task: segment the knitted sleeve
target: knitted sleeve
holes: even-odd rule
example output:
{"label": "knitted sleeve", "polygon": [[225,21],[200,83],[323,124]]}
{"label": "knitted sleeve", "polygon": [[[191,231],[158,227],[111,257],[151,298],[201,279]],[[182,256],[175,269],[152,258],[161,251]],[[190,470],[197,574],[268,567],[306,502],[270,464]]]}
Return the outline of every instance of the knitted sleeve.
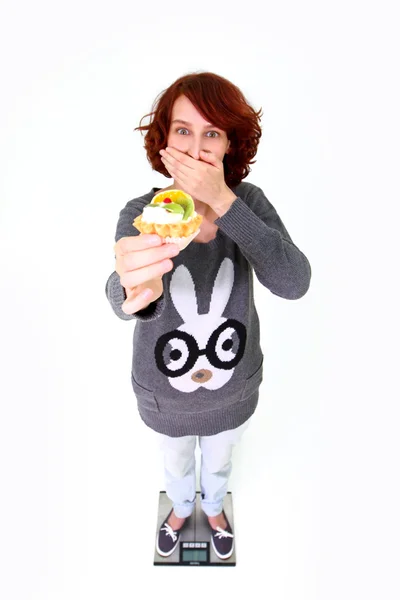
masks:
{"label": "knitted sleeve", "polygon": [[252,185],[249,193],[245,200],[238,196],[228,211],[215,221],[216,225],[238,245],[241,251],[253,268],[259,281],[275,295],[288,299],[298,299],[305,295],[309,287],[311,278],[311,267],[307,258],[295,245],[275,209],[266,197],[261,189]]}
{"label": "knitted sleeve", "polygon": [[[149,321],[158,318],[162,312],[164,307],[164,297],[162,296],[155,301],[150,303],[148,307],[131,315],[127,315],[122,311],[121,307],[126,298],[125,288],[121,285],[119,275],[114,271],[109,277],[106,284],[106,295],[115,314],[122,320],[134,320]],[[144,206],[148,203],[148,199],[142,197],[135,200],[130,201],[120,213],[119,219],[117,225],[115,239],[116,242],[123,237],[139,235],[139,231],[134,228],[132,224],[134,219],[142,212]]]}

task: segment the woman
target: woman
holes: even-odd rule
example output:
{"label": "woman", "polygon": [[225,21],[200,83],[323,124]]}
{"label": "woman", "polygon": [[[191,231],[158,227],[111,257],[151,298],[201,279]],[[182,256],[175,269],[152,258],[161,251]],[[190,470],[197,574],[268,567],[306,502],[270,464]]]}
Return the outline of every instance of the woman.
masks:
{"label": "woman", "polygon": [[194,509],[196,491],[195,452],[197,435],[202,454],[201,471],[202,508],[208,517],[214,550],[221,559],[229,558],[233,551],[233,533],[222,507],[230,473],[232,448],[239,440],[257,406],[263,359],[259,336],[259,323],[253,296],[253,271],[261,283],[274,294],[287,299],[300,299],[309,289],[311,269],[307,258],[293,243],[279,216],[260,188],[242,180],[249,174],[261,135],[260,116],[248,103],[239,89],[227,80],[215,74],[205,72],[182,76],[160,95],[150,114],[150,124],[136,128],[146,132],[145,147],[151,167],[174,181],[167,189],[181,189],[193,197],[196,211],[203,216],[200,233],[182,252],[173,244],[165,244],[157,235],[140,235],[131,224],[160,189],[155,188],[128,203],[121,212],[116,231],[116,268],[107,281],[106,292],[114,312],[123,320],[135,319],[132,382],[142,420],[160,435],[164,452],[166,491],[174,506],[158,532],[157,549],[162,556],[171,555],[178,543],[180,530]]}

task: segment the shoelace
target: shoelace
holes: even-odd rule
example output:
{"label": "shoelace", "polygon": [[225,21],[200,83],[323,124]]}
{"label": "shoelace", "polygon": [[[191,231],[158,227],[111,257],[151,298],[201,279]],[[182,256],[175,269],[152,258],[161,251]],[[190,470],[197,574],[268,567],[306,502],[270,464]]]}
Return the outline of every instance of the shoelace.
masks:
{"label": "shoelace", "polygon": [[175,533],[171,526],[167,523],[165,523],[164,527],[160,530],[166,532],[166,535],[169,535],[172,539],[174,543],[176,541],[178,536]]}
{"label": "shoelace", "polygon": [[229,537],[232,538],[234,537],[233,534],[229,533],[228,531],[224,530],[220,527],[217,527],[217,532],[219,533],[215,533],[215,537],[217,537],[220,539]]}

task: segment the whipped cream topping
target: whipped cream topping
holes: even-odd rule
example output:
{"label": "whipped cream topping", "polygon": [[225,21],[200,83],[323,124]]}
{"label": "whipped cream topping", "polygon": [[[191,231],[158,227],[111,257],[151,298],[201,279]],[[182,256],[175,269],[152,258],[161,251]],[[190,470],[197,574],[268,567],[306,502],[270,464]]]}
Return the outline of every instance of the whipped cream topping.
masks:
{"label": "whipped cream topping", "polygon": [[[153,207],[144,207],[142,215],[142,219],[144,222],[162,224],[169,224],[178,223],[182,221],[184,215],[177,213],[169,212],[163,208]],[[193,212],[192,216],[188,218],[185,222],[189,222],[196,214],[196,212]]]}

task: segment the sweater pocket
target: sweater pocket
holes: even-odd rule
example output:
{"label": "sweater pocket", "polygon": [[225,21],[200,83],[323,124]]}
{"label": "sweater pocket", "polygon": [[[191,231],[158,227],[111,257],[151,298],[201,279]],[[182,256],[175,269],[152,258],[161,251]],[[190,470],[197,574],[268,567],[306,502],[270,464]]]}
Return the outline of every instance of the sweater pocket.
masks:
{"label": "sweater pocket", "polygon": [[254,394],[258,389],[263,379],[263,357],[260,365],[257,369],[246,381],[241,397],[241,401],[244,401]]}
{"label": "sweater pocket", "polygon": [[155,412],[159,412],[159,408],[153,391],[147,389],[138,384],[133,375],[133,373],[131,373],[132,386],[139,405],[144,408]]}

